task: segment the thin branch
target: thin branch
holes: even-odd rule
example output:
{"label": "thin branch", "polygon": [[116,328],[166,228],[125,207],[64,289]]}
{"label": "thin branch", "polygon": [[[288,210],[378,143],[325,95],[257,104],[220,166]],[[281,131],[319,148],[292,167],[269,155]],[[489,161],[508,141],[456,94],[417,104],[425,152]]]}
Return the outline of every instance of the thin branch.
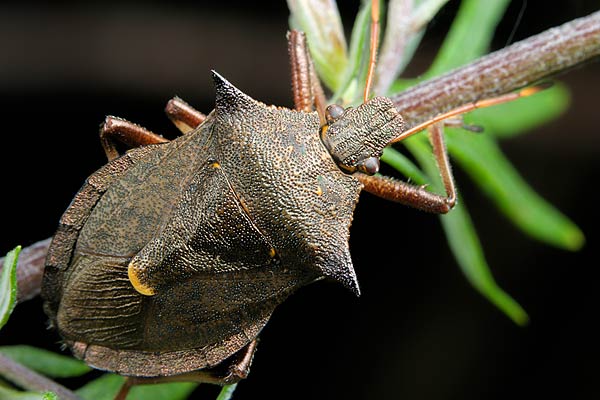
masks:
{"label": "thin branch", "polygon": [[82,400],[75,393],[46,377],[39,374],[16,362],[7,356],[0,354],[0,375],[9,381],[20,387],[29,391],[44,392],[50,391],[54,393],[62,400]]}
{"label": "thin branch", "polygon": [[[35,297],[40,293],[46,255],[50,244],[51,238],[39,241],[25,248],[20,252],[17,264],[17,302],[22,302]],[[2,268],[4,257],[0,258],[0,271]]]}
{"label": "thin branch", "polygon": [[463,67],[458,68],[439,77],[426,81],[392,97],[392,100],[407,122],[407,128],[415,126],[437,115],[467,103],[502,94],[523,87],[565,71],[579,64],[600,56],[600,11],[548,30],[483,57]]}

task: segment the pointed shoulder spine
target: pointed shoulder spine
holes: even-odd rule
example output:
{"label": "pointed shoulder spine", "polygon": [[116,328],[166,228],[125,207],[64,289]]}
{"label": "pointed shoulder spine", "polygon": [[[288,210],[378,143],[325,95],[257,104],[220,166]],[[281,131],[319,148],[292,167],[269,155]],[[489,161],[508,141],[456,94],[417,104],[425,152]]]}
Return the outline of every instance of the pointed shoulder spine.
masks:
{"label": "pointed shoulder spine", "polygon": [[254,99],[244,93],[228,81],[222,76],[214,70],[211,70],[215,87],[216,96],[215,107],[217,113],[222,112],[226,113],[238,110],[248,109],[257,103]]}

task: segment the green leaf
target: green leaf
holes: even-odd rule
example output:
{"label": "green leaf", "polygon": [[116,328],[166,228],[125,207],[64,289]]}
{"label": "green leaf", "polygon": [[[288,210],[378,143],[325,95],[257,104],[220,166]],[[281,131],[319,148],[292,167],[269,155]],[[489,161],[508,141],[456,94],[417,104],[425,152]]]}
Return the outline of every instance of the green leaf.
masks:
{"label": "green leaf", "polygon": [[534,95],[518,99],[510,102],[487,108],[476,110],[468,114],[464,119],[468,121],[484,127],[486,134],[492,134],[497,137],[504,138],[511,137],[525,132],[545,123],[552,121],[562,114],[568,108],[570,101],[570,97],[569,92],[565,85],[558,83],[550,88]]}
{"label": "green leaf", "polygon": [[318,74],[326,85],[334,91],[338,88],[348,61],[345,37],[341,20],[335,1],[313,1],[287,0],[290,13],[290,27],[305,32],[309,48]]}
{"label": "green leaf", "polygon": [[355,20],[350,41],[349,56],[348,62],[346,67],[340,74],[342,79],[337,87],[330,87],[335,92],[332,100],[342,105],[353,104],[361,99],[361,95],[364,88],[365,81],[368,68],[368,55],[370,31],[370,5],[364,0]]}
{"label": "green leaf", "polygon": [[92,370],[86,364],[69,356],[62,355],[43,349],[25,345],[16,345],[12,346],[4,346],[0,347],[0,353],[27,367],[44,375],[55,378],[59,378],[76,377],[82,375]]}
{"label": "green leaf", "polygon": [[[186,400],[198,385],[197,383],[185,382],[178,382],[176,383],[167,383],[144,385],[139,385],[132,388],[126,400],[145,400],[149,399],[158,400]],[[113,400],[123,384],[125,379],[123,377],[113,374],[106,374],[87,384],[75,392],[85,400]]]}
{"label": "green leaf", "polygon": [[385,148],[383,154],[380,159],[410,179],[414,184],[421,185],[428,183],[428,179],[424,173],[407,157],[398,151],[392,148]]}
{"label": "green leaf", "polygon": [[43,400],[60,400],[56,394],[51,392],[47,392],[43,394]]}
{"label": "green leaf", "polygon": [[17,260],[22,246],[18,246],[6,254],[3,267],[0,276],[0,329],[6,324],[16,304],[17,281],[16,276]]}
{"label": "green leaf", "polygon": [[113,374],[105,374],[100,377],[88,383],[76,391],[77,394],[84,399],[89,400],[113,400],[116,395],[125,381],[124,377]]}
{"label": "green leaf", "polygon": [[[583,234],[572,222],[533,191],[504,157],[490,135],[511,136],[550,120],[562,112],[568,104],[568,95],[563,87],[559,86],[536,95],[487,109],[477,110],[464,118],[469,122],[483,126],[487,132],[482,136],[464,132],[460,135],[447,135],[448,150],[451,154],[475,181],[496,203],[501,210],[512,219],[514,223],[530,235],[545,242],[567,249],[578,249],[584,242]],[[472,0],[464,0],[440,52],[433,65],[423,79],[435,76],[473,60],[487,51],[495,29],[507,6],[507,1],[483,2]],[[497,286],[490,272],[480,243],[464,204],[460,203],[450,214],[441,218],[449,244],[462,270],[470,282],[485,296],[519,324],[527,322],[527,314],[515,301]],[[440,189],[438,173],[425,140],[423,136],[407,141],[407,146],[429,176],[435,178],[435,188]],[[404,80],[395,84],[395,89],[415,82]]]}
{"label": "green leaf", "polygon": [[541,197],[528,185],[502,153],[494,139],[489,135],[477,135],[459,130],[453,130],[447,129],[447,144],[452,154],[464,169],[479,186],[514,223],[531,236],[539,240],[558,247],[570,250],[578,250],[583,244],[585,239],[583,234],[577,226],[550,204]]}
{"label": "green leaf", "polygon": [[[449,214],[440,217],[450,247],[462,271],[474,287],[514,321],[519,325],[527,322],[528,316],[521,306],[497,285],[492,275],[476,232],[465,206],[462,200]],[[429,71],[422,79],[432,77],[464,64],[487,51],[492,38],[495,27],[501,18],[508,3],[504,0],[492,2],[482,2],[474,0],[464,0],[441,50]],[[439,172],[431,153],[431,149],[424,135],[418,135],[403,142],[422,168],[428,176],[434,190],[440,193],[442,188]],[[420,184],[424,183],[420,171],[405,158],[399,157],[391,151],[383,159],[401,172],[409,176]],[[394,89],[414,82],[404,80],[395,84]]]}
{"label": "green leaf", "polygon": [[510,1],[506,0],[483,1],[477,0],[463,0],[456,17],[431,68],[426,72],[426,77],[433,77],[457,67],[463,65],[488,52],[493,35],[497,25],[501,19]]}
{"label": "green leaf", "polygon": [[19,391],[5,387],[0,386],[0,399],[21,400],[52,400],[52,398],[47,398],[45,394],[34,392],[27,392]]}
{"label": "green leaf", "polygon": [[414,26],[419,30],[425,28],[428,23],[432,20],[443,6],[445,6],[448,0],[419,0],[415,2],[415,6],[413,12],[411,16],[414,20],[410,22]]}
{"label": "green leaf", "polygon": [[489,48],[497,25],[500,21],[510,1],[506,0],[483,1],[477,0],[463,0],[456,16],[434,61],[428,71],[417,78],[405,79],[399,79],[392,85],[390,93],[397,93],[428,79],[435,77],[469,62],[487,53]]}
{"label": "green leaf", "polygon": [[237,386],[237,382],[236,384],[227,385],[222,388],[216,400],[230,400]]}
{"label": "green leaf", "polygon": [[528,322],[528,315],[520,305],[497,285],[491,273],[483,252],[482,247],[463,200],[459,199],[458,205],[448,214],[440,217],[444,229],[450,246],[462,271],[473,286],[483,295],[516,323],[522,326]]}
{"label": "green leaf", "polygon": [[186,400],[199,384],[191,382],[178,382],[176,383],[165,383],[139,386],[133,387],[129,396],[128,395],[128,400],[146,400],[151,398],[158,400]]}
{"label": "green leaf", "polygon": [[[443,226],[451,249],[461,269],[471,284],[502,311],[518,324],[525,324],[528,320],[527,314],[520,305],[501,289],[494,280],[484,255],[482,247],[463,200],[460,200],[456,207],[449,213],[440,217]],[[442,186],[437,167],[431,155],[431,150],[424,135],[419,135],[405,141],[406,145],[415,156],[429,177],[434,189],[439,192]]]}

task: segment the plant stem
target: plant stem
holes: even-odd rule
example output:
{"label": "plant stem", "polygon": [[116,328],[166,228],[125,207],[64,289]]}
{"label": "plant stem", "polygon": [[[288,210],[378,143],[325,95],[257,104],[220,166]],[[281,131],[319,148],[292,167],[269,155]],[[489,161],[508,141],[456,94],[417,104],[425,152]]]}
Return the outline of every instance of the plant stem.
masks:
{"label": "plant stem", "polygon": [[592,59],[600,55],[600,11],[548,30],[485,56],[463,67],[458,68],[445,74],[412,87],[392,97],[392,101],[402,114],[409,128],[428,120],[437,115],[467,103],[505,93],[536,82],[567,70],[579,64]]}
{"label": "plant stem", "polygon": [[58,384],[50,379],[37,373],[18,363],[3,354],[0,354],[0,375],[9,381],[26,390],[44,392],[49,391],[54,393],[62,400],[81,400],[79,396],[63,386]]}
{"label": "plant stem", "polygon": [[[21,251],[17,265],[17,302],[21,302],[36,297],[40,292],[45,260],[46,255],[50,244],[51,238],[39,241],[25,248]],[[0,258],[0,271],[2,268],[4,257]]]}

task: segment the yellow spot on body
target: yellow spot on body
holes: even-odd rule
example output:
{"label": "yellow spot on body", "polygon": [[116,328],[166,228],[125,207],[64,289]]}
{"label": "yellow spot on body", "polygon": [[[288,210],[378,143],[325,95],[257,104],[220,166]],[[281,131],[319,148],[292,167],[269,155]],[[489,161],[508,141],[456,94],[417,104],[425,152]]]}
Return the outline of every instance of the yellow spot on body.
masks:
{"label": "yellow spot on body", "polygon": [[154,295],[156,293],[154,288],[147,286],[140,282],[138,275],[139,268],[132,262],[128,266],[128,277],[132,285],[136,291],[143,295],[150,296]]}
{"label": "yellow spot on body", "polygon": [[323,188],[322,190],[321,186],[317,186],[316,194],[319,196],[321,196],[323,193]]}
{"label": "yellow spot on body", "polygon": [[532,95],[542,90],[543,89],[539,86],[530,86],[532,87],[528,87],[521,90],[519,94],[523,97]]}
{"label": "yellow spot on body", "polygon": [[269,251],[269,255],[271,258],[275,257],[276,253],[276,252],[275,248],[271,247]]}
{"label": "yellow spot on body", "polygon": [[287,146],[286,149],[287,154],[286,158],[289,158],[293,152],[294,151],[294,147],[291,145],[289,146]]}
{"label": "yellow spot on body", "polygon": [[219,168],[221,167],[219,162],[213,162],[211,165],[212,168]]}

